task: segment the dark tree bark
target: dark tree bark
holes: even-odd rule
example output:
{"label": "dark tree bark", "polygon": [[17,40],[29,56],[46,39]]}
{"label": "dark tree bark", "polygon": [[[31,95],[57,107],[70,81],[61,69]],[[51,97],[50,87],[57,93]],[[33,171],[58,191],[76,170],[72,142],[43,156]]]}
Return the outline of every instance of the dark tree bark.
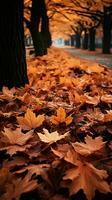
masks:
{"label": "dark tree bark", "polygon": [[69,46],[69,40],[64,40],[64,44],[67,46]]}
{"label": "dark tree bark", "polygon": [[103,43],[102,50],[104,54],[109,54],[110,53],[111,43],[111,25],[112,27],[111,20],[111,14],[109,14],[109,10],[111,9],[112,11],[112,7],[104,7],[104,12],[103,27]]}
{"label": "dark tree bark", "polygon": [[89,30],[89,50],[91,51],[95,51],[95,41],[96,29],[93,27],[92,26]]}
{"label": "dark tree bark", "polygon": [[27,22],[27,24],[29,27],[33,41],[33,43],[35,51],[35,55],[37,56],[41,56],[47,54],[47,48],[51,46],[51,35],[49,29],[49,20],[47,14],[46,6],[45,4],[45,0],[32,0],[31,18],[31,22]]}
{"label": "dark tree bark", "polygon": [[14,86],[18,87],[23,86],[27,83],[28,83],[27,73],[26,64],[25,54],[24,39],[23,20],[23,1],[21,0],[9,0],[11,1],[4,0],[0,6],[0,89],[4,86],[9,86],[7,87],[12,88]]}
{"label": "dark tree bark", "polygon": [[84,31],[84,37],[82,43],[82,48],[86,50],[87,48],[88,50],[88,33],[86,28]]}
{"label": "dark tree bark", "polygon": [[35,50],[35,54],[36,56],[40,56],[44,55],[45,50],[44,48],[44,44],[41,33],[39,31],[39,27],[41,19],[41,8],[42,4],[41,0],[32,0],[31,18],[30,26],[30,30],[33,41],[34,48]]}
{"label": "dark tree bark", "polygon": [[81,37],[80,33],[77,33],[75,36],[76,42],[75,46],[76,48],[80,48],[81,46]]}
{"label": "dark tree bark", "polygon": [[47,15],[47,11],[46,7],[45,0],[40,0],[42,1],[41,14],[42,19],[41,26],[41,31],[43,38],[45,47],[48,48],[50,47],[52,43],[51,36],[49,29],[49,19]]}
{"label": "dark tree bark", "polygon": [[75,37],[75,35],[71,35],[71,46],[74,47]]}

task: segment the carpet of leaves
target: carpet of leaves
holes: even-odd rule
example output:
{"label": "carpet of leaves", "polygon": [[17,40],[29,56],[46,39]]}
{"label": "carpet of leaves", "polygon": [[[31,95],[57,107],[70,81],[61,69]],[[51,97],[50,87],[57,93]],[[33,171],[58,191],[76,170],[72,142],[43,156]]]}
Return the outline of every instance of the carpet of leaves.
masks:
{"label": "carpet of leaves", "polygon": [[55,48],[51,48],[47,56],[35,58],[28,58],[28,65],[29,85],[19,89],[13,88],[10,90],[5,86],[0,94],[0,200],[33,200],[37,199],[42,200],[76,200],[108,199],[112,198],[112,113],[112,70],[100,65],[73,58],[62,50]]}

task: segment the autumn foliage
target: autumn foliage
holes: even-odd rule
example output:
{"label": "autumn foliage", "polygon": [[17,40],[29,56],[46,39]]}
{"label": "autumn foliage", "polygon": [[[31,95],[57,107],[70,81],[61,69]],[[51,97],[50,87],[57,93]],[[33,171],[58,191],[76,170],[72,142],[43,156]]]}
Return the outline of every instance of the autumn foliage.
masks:
{"label": "autumn foliage", "polygon": [[0,200],[17,200],[21,199],[64,200],[75,199],[79,196],[81,200],[86,199],[91,200],[96,198],[96,193],[100,194],[99,199],[108,199],[111,194],[112,184],[112,153],[111,155],[112,146],[112,70],[95,63],[90,63],[86,61],[73,58],[61,50],[51,48],[48,55],[38,59],[34,58],[28,59],[28,73],[30,83],[23,88],[18,89],[14,88],[10,90],[5,86],[0,94],[0,154],[1,158],[0,179]]}

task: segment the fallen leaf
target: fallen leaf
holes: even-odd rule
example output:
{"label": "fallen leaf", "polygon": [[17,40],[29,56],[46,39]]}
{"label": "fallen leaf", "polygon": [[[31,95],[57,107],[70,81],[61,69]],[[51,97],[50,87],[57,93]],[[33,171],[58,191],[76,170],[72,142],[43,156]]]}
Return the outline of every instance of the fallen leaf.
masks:
{"label": "fallen leaf", "polygon": [[25,134],[21,132],[21,128],[18,128],[15,130],[14,131],[8,128],[4,128],[4,131],[2,132],[5,137],[8,138],[9,142],[9,143],[13,145],[14,144],[21,146],[25,145],[26,144],[28,140],[30,140],[33,136],[31,131],[26,133],[27,134]]}
{"label": "fallen leaf", "polygon": [[44,176],[45,175],[47,170],[49,169],[50,165],[48,164],[40,164],[36,165],[30,165],[26,167],[25,167],[22,169],[18,171],[15,172],[18,174],[25,172],[27,169],[28,171],[28,172],[30,175],[31,176],[34,174],[39,175],[43,175]]}
{"label": "fallen leaf", "polygon": [[107,112],[104,116],[104,120],[105,122],[112,121],[112,110],[111,110],[107,111]]}
{"label": "fallen leaf", "polygon": [[112,103],[112,95],[106,94],[101,96],[101,101],[108,103]]}
{"label": "fallen leaf", "polygon": [[57,131],[55,131],[51,133],[48,133],[50,132],[46,129],[43,129],[44,134],[40,133],[37,133],[41,141],[47,143],[53,143],[59,140],[64,139],[67,135],[68,137],[68,132],[64,133],[66,134],[60,135],[59,134]]}
{"label": "fallen leaf", "polygon": [[95,195],[95,191],[97,190],[103,193],[107,193],[110,192],[110,188],[108,184],[105,180],[108,176],[107,172],[104,170],[100,170],[96,168],[91,164],[86,162],[83,163],[79,161],[79,165],[76,167],[69,169],[65,172],[65,177],[64,175],[63,179],[66,180],[70,179],[72,181],[69,186],[68,185],[70,191],[70,195],[76,194],[80,189],[84,189],[83,190],[88,200],[92,200]]}
{"label": "fallen leaf", "polygon": [[72,122],[73,118],[70,116],[66,117],[66,113],[64,108],[60,107],[57,109],[57,116],[53,116],[55,115],[51,116],[51,118],[50,119],[53,124],[58,125],[60,123],[65,122],[67,126],[68,125]]}
{"label": "fallen leaf", "polygon": [[21,194],[29,192],[35,190],[38,186],[38,184],[36,180],[31,180],[30,181],[31,177],[27,175],[22,179],[23,178],[14,179],[12,180],[12,184],[8,184],[7,187],[6,193],[1,197],[2,200],[5,199],[3,200],[8,200],[9,198],[9,196],[11,200],[13,199],[18,200],[20,199]]}
{"label": "fallen leaf", "polygon": [[93,138],[87,135],[85,139],[85,143],[80,143],[78,142],[72,143],[72,145],[77,153],[81,154],[82,155],[87,156],[91,154],[96,152],[96,151],[100,150],[104,147],[106,142],[103,142],[102,136],[101,138],[100,136],[93,139]]}
{"label": "fallen leaf", "polygon": [[6,128],[5,128],[3,133],[2,131],[2,133],[5,138],[4,138],[6,142],[5,146],[0,148],[0,151],[7,150],[7,153],[11,155],[15,154],[17,152],[22,152],[26,150],[27,147],[28,149],[31,145],[32,144],[27,144],[27,143],[31,138],[32,140],[33,135],[31,131],[25,134],[21,132],[21,128],[17,128],[17,129],[13,131],[13,130]]}
{"label": "fallen leaf", "polygon": [[17,120],[22,129],[29,130],[35,128],[36,128],[42,125],[43,121],[45,120],[45,116],[43,115],[38,115],[36,118],[36,115],[32,112],[33,111],[28,108],[24,117],[17,117]]}

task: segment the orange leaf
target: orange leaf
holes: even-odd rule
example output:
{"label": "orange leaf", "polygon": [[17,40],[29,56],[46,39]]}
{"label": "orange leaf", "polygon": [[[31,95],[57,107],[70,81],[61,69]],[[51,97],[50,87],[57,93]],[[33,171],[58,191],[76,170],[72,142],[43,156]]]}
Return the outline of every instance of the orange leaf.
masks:
{"label": "orange leaf", "polygon": [[61,123],[65,122],[67,126],[68,125],[72,122],[73,118],[70,116],[66,117],[66,113],[64,108],[60,107],[59,107],[57,111],[57,116],[53,116],[55,115],[51,116],[51,118],[50,119],[53,124],[58,125],[60,123]]}
{"label": "orange leaf", "polygon": [[85,139],[85,143],[80,143],[78,142],[72,143],[73,148],[74,146],[75,151],[82,155],[87,156],[91,154],[96,152],[96,151],[100,150],[104,147],[106,142],[103,142],[102,137],[99,137],[101,136],[94,138],[96,139],[91,139],[93,138],[87,135]]}
{"label": "orange leaf", "polygon": [[79,161],[78,166],[70,169],[66,171],[65,176],[64,175],[63,179],[66,180],[70,179],[72,181],[69,186],[68,185],[70,191],[70,195],[75,194],[82,188],[88,200],[92,200],[95,194],[96,189],[97,190],[103,193],[107,193],[110,192],[110,188],[108,184],[105,180],[108,176],[107,172],[104,170],[100,170],[94,167],[92,164],[85,162],[84,163]]}
{"label": "orange leaf", "polygon": [[17,120],[22,129],[29,130],[33,128],[36,128],[42,125],[43,121],[45,120],[45,116],[43,115],[38,115],[36,118],[36,115],[32,112],[33,111],[28,108],[24,117],[17,117]]}

